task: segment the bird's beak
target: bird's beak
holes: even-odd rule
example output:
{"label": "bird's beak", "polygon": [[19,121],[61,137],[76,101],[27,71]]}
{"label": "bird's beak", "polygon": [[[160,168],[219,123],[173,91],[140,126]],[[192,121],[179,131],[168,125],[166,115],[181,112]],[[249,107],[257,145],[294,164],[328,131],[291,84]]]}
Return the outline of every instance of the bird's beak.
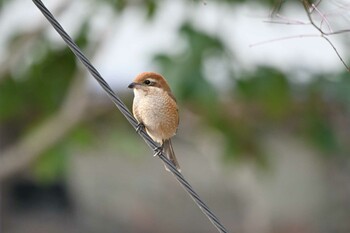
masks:
{"label": "bird's beak", "polygon": [[133,89],[137,84],[138,86],[138,83],[132,82],[132,83],[128,85],[128,88]]}

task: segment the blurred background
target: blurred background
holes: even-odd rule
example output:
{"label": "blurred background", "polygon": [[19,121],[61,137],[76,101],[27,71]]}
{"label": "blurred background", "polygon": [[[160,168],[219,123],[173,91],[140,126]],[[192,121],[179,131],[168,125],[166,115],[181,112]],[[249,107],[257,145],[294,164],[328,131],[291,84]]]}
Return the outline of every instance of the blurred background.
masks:
{"label": "blurred background", "polygon": [[[131,107],[133,94],[127,86],[137,74],[143,71],[155,71],[164,75],[169,82],[180,106],[180,127],[173,141],[175,150],[184,175],[231,232],[252,233],[317,233],[350,233],[350,74],[338,56],[349,64],[349,33],[340,33],[335,36],[329,36],[334,48],[323,38],[308,17],[308,13],[319,27],[326,32],[350,29],[350,3],[346,0],[308,1],[309,9],[305,9],[302,1],[245,0],[199,1],[191,0],[165,1],[153,0],[46,0],[45,3],[128,107]],[[152,153],[73,54],[31,1],[0,0],[0,231],[8,233],[108,232],[217,232],[175,180]]]}

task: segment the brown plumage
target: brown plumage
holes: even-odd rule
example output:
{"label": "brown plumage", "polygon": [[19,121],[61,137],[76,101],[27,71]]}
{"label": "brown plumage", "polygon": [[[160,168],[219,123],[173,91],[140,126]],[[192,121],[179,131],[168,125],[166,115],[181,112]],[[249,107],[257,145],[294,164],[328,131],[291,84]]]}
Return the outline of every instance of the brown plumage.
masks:
{"label": "brown plumage", "polygon": [[133,108],[133,113],[138,122],[143,124],[147,132],[153,140],[161,144],[163,151],[174,164],[180,172],[180,168],[174,153],[172,146],[171,139],[176,133],[177,128],[179,124],[179,115],[176,101],[166,80],[159,74],[152,72],[144,72],[136,76],[134,80],[128,87],[133,89],[134,93]]}

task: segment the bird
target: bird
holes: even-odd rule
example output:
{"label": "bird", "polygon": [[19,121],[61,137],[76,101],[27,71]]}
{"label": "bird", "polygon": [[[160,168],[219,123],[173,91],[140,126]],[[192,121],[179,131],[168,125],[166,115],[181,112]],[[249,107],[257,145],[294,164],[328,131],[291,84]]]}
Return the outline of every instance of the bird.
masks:
{"label": "bird", "polygon": [[[160,74],[153,72],[142,72],[135,77],[132,83],[128,85],[128,88],[132,89],[134,94],[133,104],[132,108],[134,116],[138,122],[137,130],[143,127],[153,140],[161,145],[161,146],[157,148],[155,156],[160,152],[164,152],[167,157],[174,165],[179,172],[181,172],[181,170],[173,149],[171,138],[176,134],[179,123],[179,113],[176,99],[173,94],[165,78]],[[165,167],[168,172],[169,170],[166,165]]]}

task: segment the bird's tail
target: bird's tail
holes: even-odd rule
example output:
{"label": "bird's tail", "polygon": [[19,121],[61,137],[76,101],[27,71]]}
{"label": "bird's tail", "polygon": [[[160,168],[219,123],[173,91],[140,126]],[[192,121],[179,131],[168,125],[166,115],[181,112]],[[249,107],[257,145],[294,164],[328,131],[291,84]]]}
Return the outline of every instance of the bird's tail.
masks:
{"label": "bird's tail", "polygon": [[[172,145],[171,139],[168,139],[163,141],[163,151],[166,155],[169,160],[173,163],[179,172],[181,172],[181,170],[178,162],[175,155]],[[169,170],[166,165],[165,167],[168,172]]]}

